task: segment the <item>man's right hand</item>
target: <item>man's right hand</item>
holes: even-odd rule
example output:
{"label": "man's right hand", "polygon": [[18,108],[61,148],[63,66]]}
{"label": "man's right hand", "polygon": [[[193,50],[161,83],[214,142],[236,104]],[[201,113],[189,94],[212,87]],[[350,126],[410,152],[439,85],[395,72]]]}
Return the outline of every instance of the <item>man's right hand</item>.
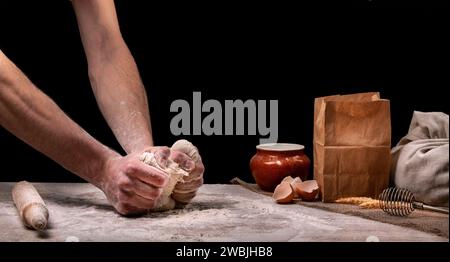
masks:
{"label": "man's right hand", "polygon": [[[99,187],[103,190],[109,201],[120,214],[125,215],[132,215],[144,213],[154,207],[162,191],[162,187],[167,183],[169,179],[168,174],[162,171],[148,165],[140,161],[140,155],[136,152],[123,157],[117,157],[109,160],[103,169],[104,170]],[[148,152],[154,152],[159,165],[164,167],[167,163],[167,160],[170,154],[170,149],[167,147],[154,147],[144,150]]]}

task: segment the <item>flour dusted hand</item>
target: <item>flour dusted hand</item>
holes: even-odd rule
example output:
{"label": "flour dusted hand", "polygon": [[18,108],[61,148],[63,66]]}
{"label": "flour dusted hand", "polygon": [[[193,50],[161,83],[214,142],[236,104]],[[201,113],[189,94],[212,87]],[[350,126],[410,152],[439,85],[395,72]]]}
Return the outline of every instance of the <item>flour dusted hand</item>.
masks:
{"label": "flour dusted hand", "polygon": [[187,204],[195,195],[197,190],[203,183],[203,177],[202,177],[204,168],[200,156],[196,147],[186,140],[178,140],[172,147],[170,157],[163,163],[158,163],[156,155],[152,152],[145,152],[141,155],[140,160],[149,165],[169,174],[169,182],[163,187],[162,192],[152,211],[161,211],[173,209],[176,205],[176,201],[180,204]]}
{"label": "flour dusted hand", "polygon": [[[179,204],[183,205],[189,203],[195,196],[197,191],[203,184],[203,174],[205,169],[200,155],[197,148],[188,141],[186,140],[179,140],[172,145],[170,158],[179,163],[184,163],[184,167],[188,167],[190,162],[194,165],[190,169],[189,175],[183,178],[183,181],[176,184],[174,190],[172,194],[172,198]],[[183,156],[187,155],[191,161],[186,160]]]}
{"label": "flour dusted hand", "polygon": [[175,206],[175,201],[171,197],[174,188],[177,183],[183,181],[183,177],[187,177],[189,175],[188,171],[182,169],[180,165],[172,160],[173,159],[168,159],[165,165],[161,165],[157,162],[155,154],[152,152],[145,152],[141,155],[140,160],[147,164],[167,173],[169,175],[168,182],[163,188],[160,196],[151,210],[154,211],[161,211],[173,209]]}
{"label": "flour dusted hand", "polygon": [[[120,214],[127,215],[142,214],[155,207],[156,207],[164,187],[168,184],[168,174],[160,169],[146,164],[139,160],[141,153],[133,153],[123,157],[117,157],[109,160],[103,169],[103,173],[98,175],[101,179],[99,186],[105,194],[109,201]],[[158,165],[165,166],[170,155],[170,151],[168,147],[152,147],[146,150],[153,154]]]}

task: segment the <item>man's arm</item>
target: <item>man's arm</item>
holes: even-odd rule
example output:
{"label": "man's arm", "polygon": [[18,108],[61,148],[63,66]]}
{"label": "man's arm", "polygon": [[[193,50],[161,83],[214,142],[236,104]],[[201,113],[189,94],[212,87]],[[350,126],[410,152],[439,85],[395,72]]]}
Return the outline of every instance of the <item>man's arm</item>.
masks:
{"label": "man's arm", "polygon": [[[76,124],[48,97],[33,85],[19,69],[0,51],[0,125],[4,127],[12,133],[41,152],[53,159],[67,169],[81,176],[95,185],[99,185],[99,179],[96,175],[103,167],[108,159],[112,157],[118,156],[118,154],[99,143]],[[86,163],[81,165],[78,163]]]}
{"label": "man's arm", "polygon": [[[34,86],[31,82],[0,50],[0,124],[16,136],[46,155],[70,171],[78,175],[103,190],[111,203],[121,214],[141,213],[153,207],[167,179],[166,174],[141,162],[138,153],[122,157],[93,138],[72,120],[47,96]],[[168,148],[152,148],[160,162],[164,162],[170,153]]]}
{"label": "man's arm", "polygon": [[96,99],[101,111],[119,142],[127,153],[139,152],[143,149],[153,145],[151,125],[146,93],[133,58],[121,35],[118,23],[113,0],[72,0],[73,6],[76,14],[82,41],[88,62],[90,80]]}
{"label": "man's arm", "polygon": [[[127,153],[140,152],[145,148],[153,145],[150,119],[146,93],[133,58],[121,35],[113,0],[71,0],[76,14],[82,40],[88,62],[90,80],[98,104],[104,116],[119,142]],[[204,166],[200,159],[195,164],[186,154],[179,152],[171,152],[171,159],[192,171],[185,183],[178,183],[172,196],[177,201],[184,204],[189,202],[195,195],[197,190],[203,183]]]}

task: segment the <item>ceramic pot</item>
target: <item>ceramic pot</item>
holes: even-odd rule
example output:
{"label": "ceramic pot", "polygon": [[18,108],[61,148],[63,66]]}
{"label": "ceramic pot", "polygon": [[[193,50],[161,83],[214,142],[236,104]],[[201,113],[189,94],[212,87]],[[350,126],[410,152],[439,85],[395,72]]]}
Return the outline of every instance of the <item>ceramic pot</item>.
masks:
{"label": "ceramic pot", "polygon": [[263,144],[256,146],[256,153],[252,158],[250,162],[250,167],[252,175],[260,188],[266,191],[273,191],[275,188],[286,176],[299,177],[304,181],[308,176],[310,164],[310,159],[304,154],[304,145],[283,143],[272,143],[270,144]]}

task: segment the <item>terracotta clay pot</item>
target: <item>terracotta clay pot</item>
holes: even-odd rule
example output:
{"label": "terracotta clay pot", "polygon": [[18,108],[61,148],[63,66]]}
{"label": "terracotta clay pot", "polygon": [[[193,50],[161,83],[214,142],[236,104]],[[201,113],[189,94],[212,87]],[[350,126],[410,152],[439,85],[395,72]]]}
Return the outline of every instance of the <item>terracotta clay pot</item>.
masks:
{"label": "terracotta clay pot", "polygon": [[250,162],[250,168],[253,176],[256,182],[261,189],[272,192],[275,188],[286,176],[299,177],[303,180],[306,180],[309,172],[310,160],[304,153],[304,146],[298,144],[276,143],[269,144],[261,144],[256,147],[257,152],[252,158]]}

